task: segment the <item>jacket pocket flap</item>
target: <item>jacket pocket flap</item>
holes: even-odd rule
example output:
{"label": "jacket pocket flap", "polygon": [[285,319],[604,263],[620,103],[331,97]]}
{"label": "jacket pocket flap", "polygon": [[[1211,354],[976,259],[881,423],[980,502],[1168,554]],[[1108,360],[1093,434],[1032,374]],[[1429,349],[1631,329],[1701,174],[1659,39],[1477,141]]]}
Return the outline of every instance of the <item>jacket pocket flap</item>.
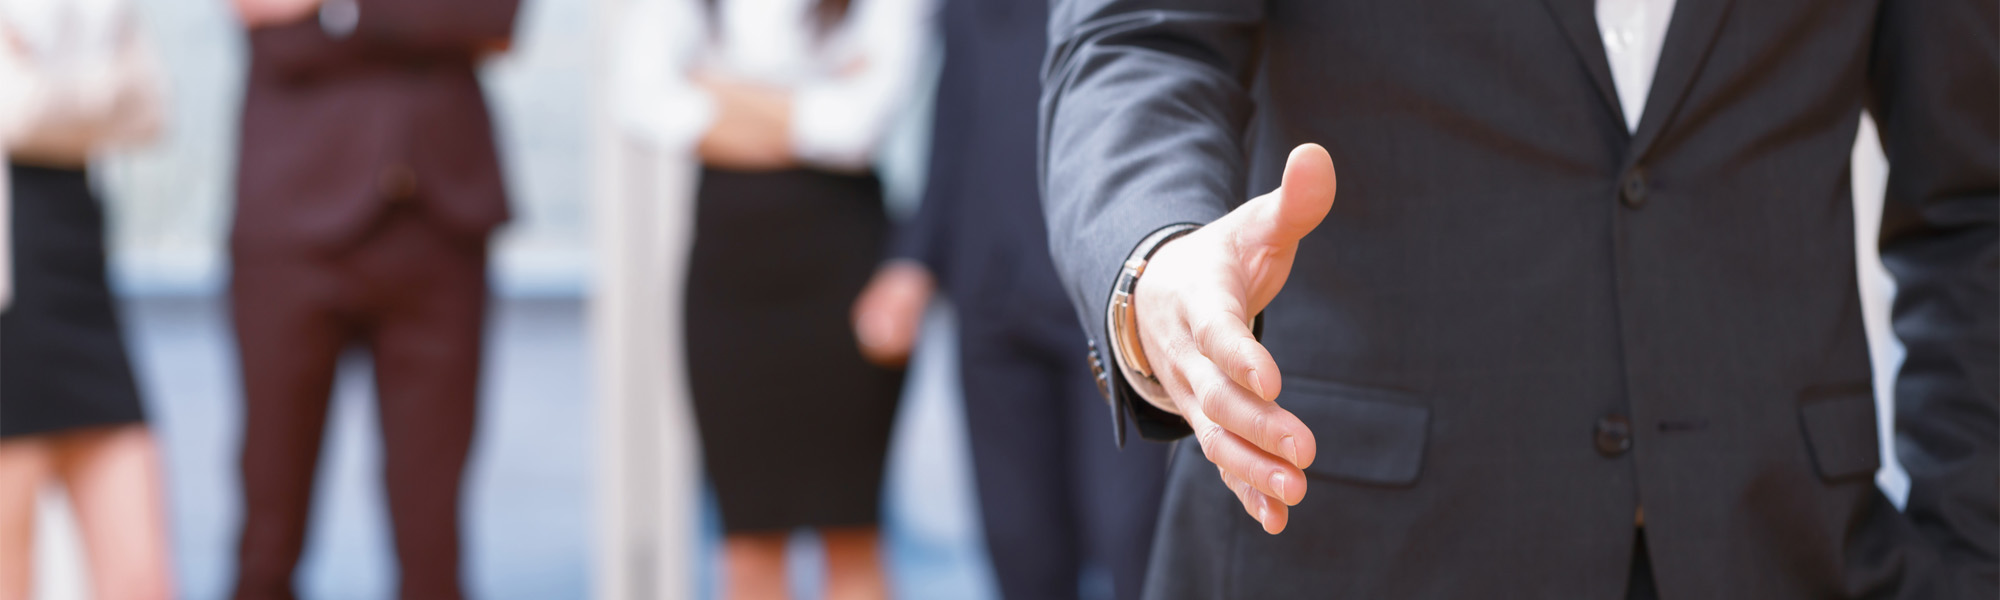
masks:
{"label": "jacket pocket flap", "polygon": [[1822,478],[1832,480],[1873,474],[1880,467],[1880,452],[1874,396],[1864,385],[1860,389],[1844,388],[1836,393],[1807,393],[1800,410],[1801,423],[1816,466]]}
{"label": "jacket pocket flap", "polygon": [[1427,436],[1430,408],[1416,404],[1417,397],[1410,393],[1293,378],[1286,380],[1280,403],[1312,430],[1317,447],[1316,460],[1305,470],[1309,475],[1367,483],[1406,485],[1414,482],[1420,472]]}

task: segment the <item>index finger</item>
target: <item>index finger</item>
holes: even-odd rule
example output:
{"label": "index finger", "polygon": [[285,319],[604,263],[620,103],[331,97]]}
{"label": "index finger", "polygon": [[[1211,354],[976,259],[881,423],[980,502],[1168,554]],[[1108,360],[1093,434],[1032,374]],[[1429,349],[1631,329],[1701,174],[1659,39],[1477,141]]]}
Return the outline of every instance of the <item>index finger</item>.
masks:
{"label": "index finger", "polygon": [[1275,400],[1281,391],[1282,379],[1274,359],[1255,337],[1248,324],[1250,318],[1244,308],[1243,300],[1226,293],[1215,293],[1190,309],[1190,332],[1199,352],[1232,380],[1267,401]]}
{"label": "index finger", "polygon": [[1274,402],[1257,398],[1222,376],[1215,369],[1187,368],[1182,372],[1202,416],[1259,449],[1302,469],[1311,464],[1316,456],[1316,442],[1310,429],[1297,417]]}

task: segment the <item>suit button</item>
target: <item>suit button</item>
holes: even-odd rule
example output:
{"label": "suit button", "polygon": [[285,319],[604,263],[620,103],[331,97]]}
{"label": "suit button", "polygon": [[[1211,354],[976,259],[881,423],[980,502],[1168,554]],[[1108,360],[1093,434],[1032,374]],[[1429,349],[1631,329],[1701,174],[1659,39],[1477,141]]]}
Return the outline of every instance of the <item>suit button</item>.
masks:
{"label": "suit button", "polygon": [[1648,201],[1647,194],[1647,187],[1643,170],[1636,168],[1625,176],[1621,184],[1619,195],[1620,202],[1626,207],[1634,209],[1640,208]]}
{"label": "suit button", "polygon": [[1630,449],[1632,441],[1630,423],[1626,416],[1613,414],[1602,418],[1597,422],[1595,433],[1595,442],[1597,450],[1606,457],[1615,457],[1621,455]]}
{"label": "suit button", "polygon": [[384,169],[380,174],[378,184],[381,193],[393,200],[406,200],[412,198],[415,194],[417,186],[417,179],[415,173],[410,167],[400,164],[395,164]]}

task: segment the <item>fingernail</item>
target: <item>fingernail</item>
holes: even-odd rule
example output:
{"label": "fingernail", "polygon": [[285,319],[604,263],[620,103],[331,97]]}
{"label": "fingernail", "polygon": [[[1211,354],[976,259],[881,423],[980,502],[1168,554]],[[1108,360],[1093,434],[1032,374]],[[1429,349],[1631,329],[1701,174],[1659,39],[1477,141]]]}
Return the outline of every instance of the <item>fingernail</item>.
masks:
{"label": "fingernail", "polygon": [[1283,502],[1287,499],[1287,487],[1289,478],[1283,473],[1274,473],[1270,478],[1270,485],[1273,491],[1276,492],[1276,499]]}
{"label": "fingernail", "polygon": [[1261,398],[1267,400],[1271,400],[1270,396],[1267,394],[1262,381],[1257,375],[1255,368],[1248,371],[1248,377],[1252,390]]}
{"label": "fingernail", "polygon": [[1302,468],[1304,467],[1300,463],[1294,436],[1284,436],[1280,442],[1280,451],[1284,454],[1285,458],[1295,466]]}
{"label": "fingernail", "polygon": [[1269,518],[1269,508],[1261,505],[1258,510],[1258,521],[1263,524],[1268,528]]}

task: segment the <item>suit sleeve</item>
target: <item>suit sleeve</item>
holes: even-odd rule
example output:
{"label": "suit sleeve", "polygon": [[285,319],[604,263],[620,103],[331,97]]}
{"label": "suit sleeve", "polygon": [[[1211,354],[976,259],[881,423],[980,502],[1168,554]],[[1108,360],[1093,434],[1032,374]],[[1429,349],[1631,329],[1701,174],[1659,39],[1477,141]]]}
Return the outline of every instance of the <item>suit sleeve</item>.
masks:
{"label": "suit sleeve", "polygon": [[2000,436],[2000,293],[2000,115],[2000,18],[1993,3],[1968,0],[1887,0],[1882,7],[1871,65],[1869,107],[1879,125],[1890,170],[1880,241],[1881,255],[1899,288],[1893,306],[1893,328],[1908,352],[1896,382],[1896,449],[1912,481],[1905,513],[1938,560],[1936,574],[1912,573],[1911,585],[1937,588],[1913,593],[1922,597],[2000,597]]}
{"label": "suit sleeve", "polygon": [[520,0],[357,0],[360,17],[352,37],[366,44],[421,52],[477,54],[510,40]]}
{"label": "suit sleeve", "polygon": [[890,258],[912,260],[923,264],[940,282],[951,276],[944,258],[947,241],[953,239],[953,227],[961,198],[961,175],[969,149],[962,130],[978,118],[974,88],[980,75],[974,57],[979,25],[967,9],[968,0],[944,0],[940,5],[939,17],[944,53],[936,87],[929,157],[922,199],[914,216],[899,231],[890,248]]}
{"label": "suit sleeve", "polygon": [[1121,264],[1145,235],[1174,223],[1210,223],[1244,200],[1246,154],[1243,141],[1253,106],[1247,89],[1256,66],[1263,2],[1224,0],[1058,0],[1051,9],[1050,48],[1043,77],[1041,171],[1052,256],[1109,381],[1105,382],[1122,442],[1125,417],[1134,418],[1142,437],[1171,440],[1190,433],[1185,421],[1140,400],[1113,365],[1104,324],[1110,292]]}
{"label": "suit sleeve", "polygon": [[250,44],[259,68],[269,69],[292,79],[309,78],[353,68],[375,65],[444,60],[471,60],[509,40],[519,0],[358,0],[359,19],[352,35],[336,39],[325,32],[316,18],[289,24],[256,28],[249,32]]}

